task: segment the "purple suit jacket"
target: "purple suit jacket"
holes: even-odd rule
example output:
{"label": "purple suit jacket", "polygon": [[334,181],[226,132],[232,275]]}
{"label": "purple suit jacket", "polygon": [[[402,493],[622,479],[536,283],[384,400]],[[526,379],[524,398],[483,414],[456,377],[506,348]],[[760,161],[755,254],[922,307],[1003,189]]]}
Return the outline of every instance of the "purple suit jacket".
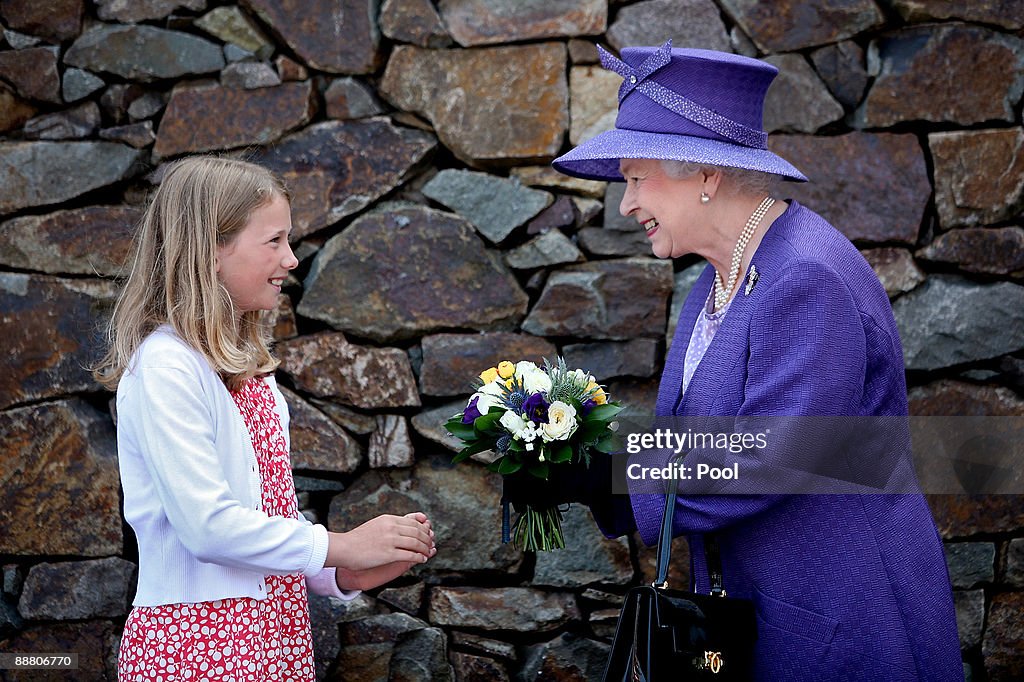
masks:
{"label": "purple suit jacket", "polygon": [[[725,587],[730,596],[753,599],[758,617],[757,680],[963,680],[963,673],[951,589],[942,546],[926,502],[920,494],[862,495],[680,495],[674,518],[675,534],[689,536],[694,591],[709,592],[702,534],[712,532],[719,538]],[[752,261],[761,277],[748,295],[741,289],[683,395],[681,385],[685,352],[697,316],[712,286],[713,270],[710,266],[699,279],[683,307],[661,380],[657,407],[658,415],[711,415],[826,416],[907,415],[907,401],[901,345],[889,301],[874,272],[849,240],[815,213],[793,202],[761,241]],[[631,504],[636,525],[647,545],[656,543],[663,501],[654,495],[632,495]]]}

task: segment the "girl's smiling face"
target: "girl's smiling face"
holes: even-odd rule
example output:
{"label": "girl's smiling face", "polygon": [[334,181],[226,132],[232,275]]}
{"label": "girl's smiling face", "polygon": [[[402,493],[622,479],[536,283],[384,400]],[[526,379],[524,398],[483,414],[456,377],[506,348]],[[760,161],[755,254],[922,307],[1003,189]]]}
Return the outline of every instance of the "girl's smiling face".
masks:
{"label": "girl's smiling face", "polygon": [[221,282],[229,294],[238,314],[250,311],[275,309],[282,285],[288,273],[299,264],[291,249],[288,238],[292,228],[289,203],[284,197],[275,194],[270,202],[254,210],[244,228],[228,243],[217,247],[216,270]]}
{"label": "girl's smiling face", "polygon": [[673,258],[696,251],[700,225],[696,219],[699,203],[701,173],[682,179],[672,178],[666,174],[660,161],[649,159],[623,159],[620,163],[620,170],[626,181],[626,190],[620,204],[620,213],[626,217],[633,217],[644,228],[651,243],[653,254],[660,258]]}

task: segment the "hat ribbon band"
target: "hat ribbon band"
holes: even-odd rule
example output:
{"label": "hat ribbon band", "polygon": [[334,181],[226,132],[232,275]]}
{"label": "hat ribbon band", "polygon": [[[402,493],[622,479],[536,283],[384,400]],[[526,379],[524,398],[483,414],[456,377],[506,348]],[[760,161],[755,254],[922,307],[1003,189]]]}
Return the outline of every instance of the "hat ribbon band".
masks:
{"label": "hat ribbon band", "polygon": [[[738,144],[755,149],[767,149],[767,133],[749,127],[725,117],[647,78],[657,70],[667,64],[671,49],[671,41],[667,41],[661,48],[638,68],[634,69],[598,46],[602,65],[622,76],[625,80],[619,95],[620,102],[634,88],[656,103],[685,118]],[[627,89],[626,82],[631,86]]]}

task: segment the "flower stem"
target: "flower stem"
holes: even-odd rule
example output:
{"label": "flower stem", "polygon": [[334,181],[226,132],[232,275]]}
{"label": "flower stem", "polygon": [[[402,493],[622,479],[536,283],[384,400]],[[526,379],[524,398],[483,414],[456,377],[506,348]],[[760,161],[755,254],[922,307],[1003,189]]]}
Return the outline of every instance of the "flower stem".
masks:
{"label": "flower stem", "polygon": [[514,546],[528,552],[547,551],[565,548],[564,538],[561,527],[561,513],[556,506],[548,507],[538,510],[527,505],[518,516],[512,528],[512,535]]}

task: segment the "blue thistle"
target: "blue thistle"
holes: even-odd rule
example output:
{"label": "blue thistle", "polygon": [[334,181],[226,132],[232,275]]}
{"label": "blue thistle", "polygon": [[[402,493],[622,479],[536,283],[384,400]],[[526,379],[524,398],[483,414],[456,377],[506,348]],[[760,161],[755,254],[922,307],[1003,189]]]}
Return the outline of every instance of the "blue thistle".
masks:
{"label": "blue thistle", "polygon": [[506,397],[505,402],[509,408],[517,413],[521,411],[523,405],[527,397],[525,393],[517,390],[512,392]]}
{"label": "blue thistle", "polygon": [[496,448],[499,453],[503,453],[507,452],[511,444],[512,440],[511,435],[506,434],[498,438],[496,442]]}

